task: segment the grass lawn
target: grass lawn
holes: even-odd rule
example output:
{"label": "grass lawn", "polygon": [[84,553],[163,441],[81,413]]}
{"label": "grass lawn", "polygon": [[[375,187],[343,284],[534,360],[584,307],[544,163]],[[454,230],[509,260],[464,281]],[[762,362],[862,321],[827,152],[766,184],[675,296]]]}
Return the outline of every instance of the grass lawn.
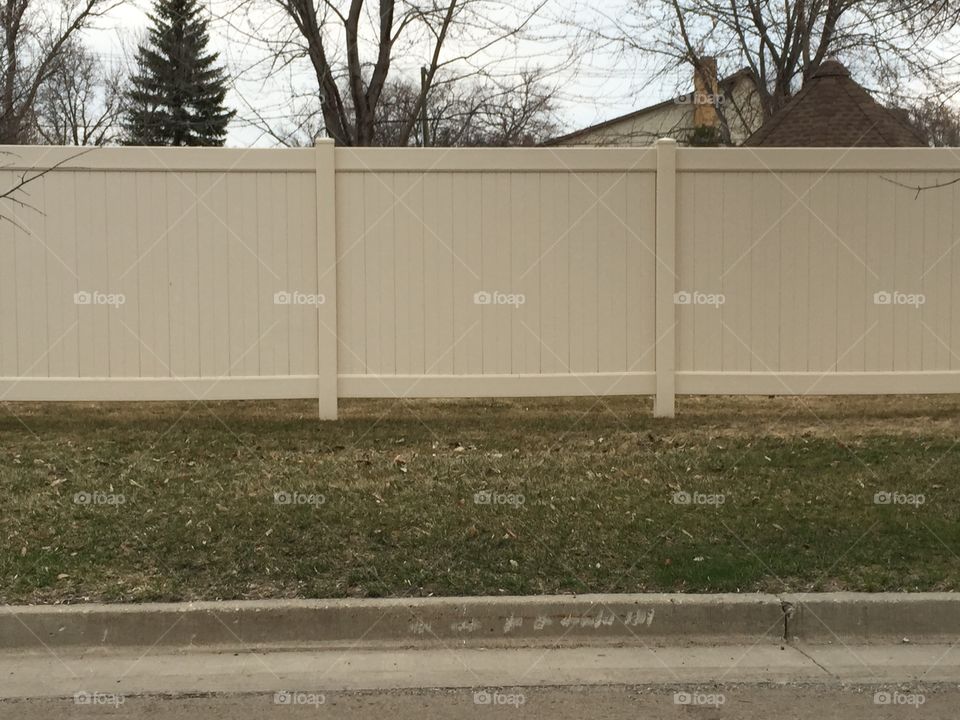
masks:
{"label": "grass lawn", "polygon": [[[0,409],[0,602],[150,601],[282,597],[338,597],[639,591],[955,590],[960,586],[960,397],[766,399],[682,398],[676,421],[653,420],[648,398],[477,401],[345,401],[338,423],[318,423],[312,402],[177,404],[4,404]],[[875,503],[875,493],[898,493],[890,503]]]}

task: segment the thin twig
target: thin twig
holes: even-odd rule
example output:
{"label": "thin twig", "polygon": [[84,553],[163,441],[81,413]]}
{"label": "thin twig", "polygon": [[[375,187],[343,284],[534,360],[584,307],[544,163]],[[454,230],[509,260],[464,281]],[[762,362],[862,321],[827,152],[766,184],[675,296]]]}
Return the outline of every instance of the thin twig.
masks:
{"label": "thin twig", "polygon": [[881,179],[897,186],[916,191],[915,199],[917,199],[922,191],[932,189],[936,189],[953,185],[960,182],[960,176],[954,179],[946,182],[933,184],[924,186],[918,185],[910,185],[885,177],[881,176]]}
{"label": "thin twig", "polygon": [[[20,180],[17,184],[0,194],[0,200],[5,199],[18,204],[22,207],[31,209],[43,215],[44,213],[37,208],[13,196],[18,192],[23,192],[29,196],[23,188],[29,184],[39,179],[69,162],[90,152],[96,148],[89,148],[63,159],[51,166],[41,170],[31,177],[27,177],[28,173],[37,169],[35,168],[29,168],[23,171],[20,176]],[[18,227],[22,226],[5,216],[0,215],[0,218],[7,220]]]}
{"label": "thin twig", "polygon": [[18,191],[26,185],[57,169],[72,160],[91,152],[95,148],[90,148],[66,158],[42,170],[32,177],[27,178],[25,174],[37,168],[29,168],[22,173],[20,182],[5,192],[0,194],[0,199],[8,198],[14,193]]}
{"label": "thin twig", "polygon": [[30,231],[22,225],[11,218],[4,215],[0,214],[0,221],[6,221],[10,223],[17,228],[30,235]]}

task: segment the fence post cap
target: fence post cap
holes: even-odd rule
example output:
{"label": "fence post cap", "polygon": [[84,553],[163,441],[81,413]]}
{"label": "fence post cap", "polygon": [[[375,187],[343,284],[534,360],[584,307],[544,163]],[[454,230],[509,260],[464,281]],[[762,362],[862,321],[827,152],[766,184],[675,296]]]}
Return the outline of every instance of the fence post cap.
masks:
{"label": "fence post cap", "polygon": [[676,145],[677,141],[672,138],[658,138],[655,142],[656,145]]}
{"label": "fence post cap", "polygon": [[314,143],[315,147],[317,147],[336,144],[334,140],[330,138],[316,138]]}

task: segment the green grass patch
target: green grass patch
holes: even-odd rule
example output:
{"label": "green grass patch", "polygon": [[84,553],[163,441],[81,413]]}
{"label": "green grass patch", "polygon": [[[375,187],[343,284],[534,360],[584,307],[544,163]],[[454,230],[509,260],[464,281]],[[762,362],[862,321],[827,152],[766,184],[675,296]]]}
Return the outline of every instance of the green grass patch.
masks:
{"label": "green grass patch", "polygon": [[[322,424],[313,418],[313,403],[107,404],[45,405],[9,403],[0,408],[0,489],[5,505],[0,521],[0,602],[55,602],[668,591],[954,590],[960,579],[960,446],[960,397],[907,398],[683,399],[674,421],[653,420],[646,398],[467,401],[353,401],[341,403],[342,421]],[[893,503],[876,504],[876,493],[897,493]]]}

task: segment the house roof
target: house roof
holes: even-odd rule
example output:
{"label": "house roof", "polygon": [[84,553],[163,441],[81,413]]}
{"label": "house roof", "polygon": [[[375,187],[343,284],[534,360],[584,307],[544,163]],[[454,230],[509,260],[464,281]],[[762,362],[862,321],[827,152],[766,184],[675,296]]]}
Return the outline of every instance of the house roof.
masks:
{"label": "house roof", "polygon": [[[547,146],[563,143],[622,122],[638,118],[646,114],[674,105],[688,97],[688,94],[676,96],[666,100],[596,124],[545,141],[541,144]],[[742,68],[742,69],[720,80],[718,84],[724,91],[729,92],[734,84],[742,78],[750,76],[750,68]]]}
{"label": "house roof", "polygon": [[877,102],[870,93],[851,78],[848,70],[837,60],[827,60],[805,83],[801,91],[744,142],[746,146],[808,147],[896,147],[927,146],[922,137],[894,113]]}

